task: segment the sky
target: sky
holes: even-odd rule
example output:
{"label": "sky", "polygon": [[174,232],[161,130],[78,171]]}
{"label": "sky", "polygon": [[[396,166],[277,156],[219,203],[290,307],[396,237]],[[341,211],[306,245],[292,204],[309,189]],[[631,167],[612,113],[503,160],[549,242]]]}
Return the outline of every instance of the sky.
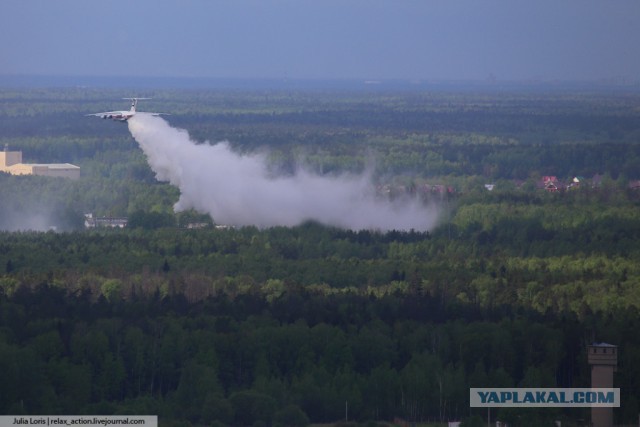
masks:
{"label": "sky", "polygon": [[450,80],[485,80],[492,78],[501,81],[555,80],[574,81],[619,79],[635,82],[640,81],[640,0],[630,0],[258,0],[140,0],[118,1],[58,0],[0,0],[0,75],[20,75],[178,77],[260,79],[352,79],[373,80],[396,79],[425,81]]}

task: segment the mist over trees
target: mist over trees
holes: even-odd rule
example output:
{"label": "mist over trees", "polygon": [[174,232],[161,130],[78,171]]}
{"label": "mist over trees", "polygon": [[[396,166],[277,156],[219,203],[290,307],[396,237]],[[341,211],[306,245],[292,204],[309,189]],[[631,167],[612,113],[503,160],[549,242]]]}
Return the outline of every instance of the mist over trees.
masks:
{"label": "mist over trees", "polygon": [[[442,207],[440,222],[430,232],[346,230],[309,222],[293,227],[214,228],[215,219],[194,211],[173,213],[180,191],[158,180],[124,124],[84,117],[86,113],[121,108],[122,90],[78,89],[0,89],[0,146],[22,151],[25,163],[71,162],[82,167],[80,180],[0,174],[0,254],[0,411],[7,414],[158,414],[161,424],[294,426],[344,421],[346,401],[350,423],[383,422],[399,418],[414,422],[458,420],[487,414],[468,408],[468,387],[587,387],[591,381],[585,346],[594,341],[611,342],[621,348],[615,385],[621,388],[623,406],[614,412],[618,423],[637,421],[640,372],[635,368],[640,350],[638,333],[640,298],[640,193],[631,184],[640,178],[639,93],[487,91],[417,93],[376,91],[149,91],[144,110],[171,112],[167,120],[202,143],[226,140],[239,153],[266,153],[274,174],[290,174],[300,166],[318,174],[358,172],[372,166],[375,185],[387,198],[415,194]],[[561,418],[564,426],[589,417],[587,410],[501,410],[497,416],[513,425],[544,425]],[[83,229],[85,212],[98,216],[129,217],[127,229]],[[541,177],[557,176],[561,191],[546,192]],[[567,188],[579,176],[580,184]]]}

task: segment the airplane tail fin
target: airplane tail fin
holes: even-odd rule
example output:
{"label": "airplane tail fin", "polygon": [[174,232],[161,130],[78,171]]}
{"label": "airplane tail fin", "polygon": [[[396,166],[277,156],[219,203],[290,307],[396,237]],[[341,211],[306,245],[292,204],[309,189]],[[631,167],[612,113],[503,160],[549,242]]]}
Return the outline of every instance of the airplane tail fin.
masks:
{"label": "airplane tail fin", "polygon": [[152,98],[122,98],[125,99],[131,100],[131,105],[130,112],[131,112],[135,113],[138,101],[141,100],[147,100]]}

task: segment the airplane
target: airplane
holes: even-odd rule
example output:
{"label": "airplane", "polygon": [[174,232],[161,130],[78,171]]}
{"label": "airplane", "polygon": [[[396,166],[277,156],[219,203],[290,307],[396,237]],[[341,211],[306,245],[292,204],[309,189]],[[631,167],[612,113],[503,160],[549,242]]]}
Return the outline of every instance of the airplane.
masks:
{"label": "airplane", "polygon": [[[131,100],[131,107],[129,111],[114,111],[98,113],[88,114],[85,116],[95,116],[100,117],[103,119],[112,119],[112,120],[125,122],[136,114],[136,110],[137,104],[139,100],[146,100],[152,98],[122,98],[125,99]],[[165,115],[168,113],[157,113],[145,112],[145,114],[149,114],[154,116]]]}

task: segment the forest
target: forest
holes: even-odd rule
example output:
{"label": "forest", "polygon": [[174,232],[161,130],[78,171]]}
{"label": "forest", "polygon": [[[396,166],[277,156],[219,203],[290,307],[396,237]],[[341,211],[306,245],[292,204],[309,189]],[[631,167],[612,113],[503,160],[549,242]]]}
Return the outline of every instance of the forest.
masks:
{"label": "forest", "polygon": [[[133,95],[129,89],[64,87],[60,88],[0,88],[0,145],[22,151],[25,163],[72,163],[82,167],[80,180],[0,173],[0,413],[5,414],[157,414],[161,425],[273,426],[418,424],[440,426],[456,419],[466,425],[486,425],[487,412],[469,407],[469,387],[588,387],[591,379],[585,346],[603,341],[620,347],[614,383],[621,391],[621,407],[614,410],[616,424],[636,423],[640,412],[640,312],[640,92],[633,89],[552,90],[482,87],[461,90],[303,89],[149,89]],[[180,190],[157,179],[126,125],[82,115],[126,107],[123,96],[148,96],[144,109],[171,113],[165,119],[204,145],[226,140],[237,153],[266,152],[273,171],[287,175],[300,166],[321,175],[362,171],[373,164],[374,186],[389,189],[388,197],[415,193],[439,210],[437,225],[431,230],[345,230],[309,220],[294,227],[216,227],[216,219],[197,211],[173,212]],[[585,425],[591,416],[587,409],[501,409],[490,416],[515,426]],[[84,228],[87,212],[99,217],[128,217],[125,229]],[[544,177],[557,177],[557,192],[545,187]]]}

